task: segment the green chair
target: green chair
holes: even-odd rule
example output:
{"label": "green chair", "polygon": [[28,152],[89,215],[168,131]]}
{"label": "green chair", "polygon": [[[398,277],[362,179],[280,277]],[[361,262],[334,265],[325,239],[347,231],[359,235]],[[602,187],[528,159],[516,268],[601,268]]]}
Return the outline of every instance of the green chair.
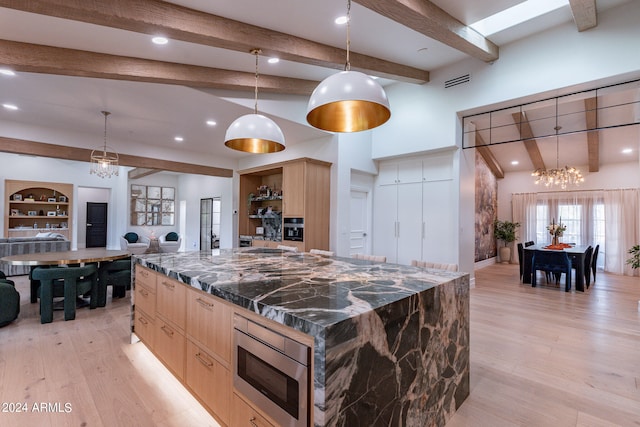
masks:
{"label": "green chair", "polygon": [[18,292],[15,288],[15,285],[13,281],[7,279],[4,273],[0,271],[0,327],[7,325],[17,318],[20,311],[20,296]]}
{"label": "green chair", "polygon": [[97,305],[99,307],[103,307],[106,305],[107,293],[107,288],[109,285],[113,286],[112,298],[123,298],[126,294],[126,290],[131,289],[131,259],[127,258],[110,262],[101,263],[99,270]]}
{"label": "green chair", "polygon": [[32,277],[40,282],[39,294],[40,300],[40,305],[41,323],[50,323],[53,319],[53,297],[64,297],[64,320],[75,320],[76,300],[78,296],[90,293],[90,309],[97,308],[97,294],[98,290],[97,281],[97,266],[94,264],[89,264],[82,267],[71,267],[35,268],[32,272]]}

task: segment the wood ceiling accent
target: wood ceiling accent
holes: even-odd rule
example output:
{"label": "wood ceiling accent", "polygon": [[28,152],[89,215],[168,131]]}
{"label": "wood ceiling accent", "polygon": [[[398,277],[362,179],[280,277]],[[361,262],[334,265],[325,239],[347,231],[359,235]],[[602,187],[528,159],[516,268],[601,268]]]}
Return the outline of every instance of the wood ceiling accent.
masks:
{"label": "wood ceiling accent", "polygon": [[486,62],[491,62],[499,59],[499,47],[471,28],[465,25],[429,1],[425,0],[353,0],[357,3],[375,12],[459,51]]}
{"label": "wood ceiling accent", "polygon": [[499,163],[484,140],[481,136],[479,132],[476,132],[475,147],[480,155],[482,156],[490,170],[496,178],[500,179],[504,178],[504,172]]}
{"label": "wood ceiling accent", "polygon": [[[90,156],[92,150],[59,145],[42,143],[33,141],[0,137],[0,151],[10,153],[62,159],[89,162]],[[119,154],[119,165],[138,168],[153,169],[191,174],[196,174],[229,178],[233,176],[233,170],[229,169],[206,166],[137,156],[124,154]]]}
{"label": "wood ceiling accent", "polygon": [[[171,84],[205,88],[230,89],[250,91],[255,90],[255,73],[249,73],[143,59],[120,56],[63,48],[38,45],[4,40],[0,40],[0,63],[12,66],[17,71],[32,72],[72,76]],[[281,77],[260,75],[260,90],[265,92],[310,95],[319,82],[314,81]]]}
{"label": "wood ceiling accent", "polygon": [[[79,21],[146,34],[161,33],[172,39],[247,53],[254,48],[260,48],[264,56],[277,56],[281,59],[339,70],[343,70],[346,56],[345,50],[315,42],[306,39],[229,19],[165,2],[153,0],[82,0],[50,0],[28,1],[0,0],[0,6],[23,11]],[[369,74],[401,81],[421,84],[429,81],[429,72],[350,51],[352,69]]]}
{"label": "wood ceiling accent", "polygon": [[545,170],[546,168],[537,144],[537,142],[534,137],[530,124],[524,113],[520,112],[521,113],[513,113],[512,116],[515,123],[519,130],[521,139],[522,139],[530,159],[535,170],[540,169]]}
{"label": "wood ceiling accent", "polygon": [[597,19],[596,0],[569,0],[570,5],[574,20],[579,32],[581,32],[593,28],[597,26]]}
{"label": "wood ceiling accent", "polygon": [[[591,130],[587,132],[588,163],[589,172],[599,172],[599,131],[595,130]],[[586,129],[597,129],[597,97],[584,99],[586,119]]]}

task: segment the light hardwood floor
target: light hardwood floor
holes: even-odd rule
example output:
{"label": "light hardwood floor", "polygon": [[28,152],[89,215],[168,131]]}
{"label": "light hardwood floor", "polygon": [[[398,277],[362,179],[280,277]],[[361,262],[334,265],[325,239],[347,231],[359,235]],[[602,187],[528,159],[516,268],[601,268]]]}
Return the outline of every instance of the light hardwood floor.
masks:
{"label": "light hardwood floor", "polygon": [[[640,426],[640,279],[598,273],[597,282],[585,293],[564,291],[552,286],[532,287],[518,283],[518,266],[498,264],[476,271],[476,286],[471,292],[471,394],[446,427],[473,426]],[[16,282],[22,298],[21,314],[17,322],[0,329],[0,402],[27,403],[28,413],[0,413],[0,426],[218,426],[215,421],[141,344],[129,345],[129,299],[109,300],[106,308],[78,310],[76,320],[63,322],[61,312],[54,312],[54,323],[40,325],[37,304],[28,303],[28,284],[25,277],[18,277]],[[71,412],[53,413],[33,412],[33,405],[41,402],[65,409],[65,403],[71,404]]]}

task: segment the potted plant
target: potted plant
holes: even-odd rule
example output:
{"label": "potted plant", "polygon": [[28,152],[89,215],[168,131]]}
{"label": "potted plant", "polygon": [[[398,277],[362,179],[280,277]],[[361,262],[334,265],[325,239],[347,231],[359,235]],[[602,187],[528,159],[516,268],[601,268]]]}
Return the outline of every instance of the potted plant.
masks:
{"label": "potted plant", "polygon": [[516,229],[521,225],[518,223],[505,220],[504,222],[496,219],[494,223],[494,236],[495,238],[504,242],[504,246],[499,249],[499,255],[501,263],[509,263],[511,259],[511,249],[509,245],[516,240]]}
{"label": "potted plant", "polygon": [[626,262],[631,265],[632,269],[636,269],[640,268],[640,245],[635,245],[630,250],[629,248],[628,253],[632,255]]}

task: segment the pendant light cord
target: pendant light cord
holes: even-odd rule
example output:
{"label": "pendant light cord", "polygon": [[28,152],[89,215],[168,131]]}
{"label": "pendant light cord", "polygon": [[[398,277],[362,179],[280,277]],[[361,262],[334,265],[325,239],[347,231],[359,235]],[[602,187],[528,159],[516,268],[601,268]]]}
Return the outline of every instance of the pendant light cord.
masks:
{"label": "pendant light cord", "polygon": [[258,81],[259,77],[258,70],[258,54],[260,53],[260,49],[253,49],[251,52],[255,54],[255,95],[254,93],[255,99],[254,110],[255,114],[258,114]]}
{"label": "pendant light cord", "polygon": [[347,35],[346,54],[346,58],[345,71],[350,71],[350,18],[351,0],[347,0]]}
{"label": "pendant light cord", "polygon": [[103,149],[103,154],[106,158],[107,138],[107,118],[110,113],[111,112],[106,111],[102,111],[102,113],[104,116],[104,133],[103,140],[104,138]]}

